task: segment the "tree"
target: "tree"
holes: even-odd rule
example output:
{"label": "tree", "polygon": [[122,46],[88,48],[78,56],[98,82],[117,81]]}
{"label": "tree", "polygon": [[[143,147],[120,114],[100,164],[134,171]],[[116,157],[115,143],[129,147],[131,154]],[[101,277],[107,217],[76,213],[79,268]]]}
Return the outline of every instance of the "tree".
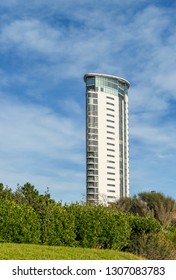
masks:
{"label": "tree", "polygon": [[39,193],[37,189],[32,185],[29,183],[27,183],[23,185],[25,186],[19,186],[18,184],[17,190],[15,192],[15,201],[20,204],[25,204],[34,208],[34,210],[37,206],[39,201]]}
{"label": "tree", "polygon": [[123,211],[129,213],[137,214],[143,217],[144,217],[148,214],[148,210],[149,210],[146,204],[142,201],[136,196],[131,197],[133,198],[127,197],[126,197],[119,199],[116,203],[117,208],[118,208]]}
{"label": "tree", "polygon": [[152,216],[160,222],[162,226],[166,227],[170,225],[176,216],[176,204],[175,200],[170,197],[163,196],[165,195],[161,193],[151,192],[142,192],[144,193],[139,193],[138,196],[134,196],[131,198],[123,198],[119,199],[116,203],[116,207],[117,207],[123,211],[126,212],[130,213],[137,214],[142,217],[146,217],[148,215]]}
{"label": "tree", "polygon": [[147,193],[149,192],[142,192],[144,193],[139,193],[139,199],[145,203],[146,203],[147,206],[151,214],[153,214],[154,218],[155,218],[160,221],[161,224],[166,227],[170,225],[176,214],[176,204],[175,200],[170,197],[166,197],[164,194],[160,193],[153,192]]}
{"label": "tree", "polygon": [[5,199],[12,200],[14,197],[12,190],[12,189],[7,186],[5,188],[4,186],[1,182],[0,184],[0,197],[1,199]]}

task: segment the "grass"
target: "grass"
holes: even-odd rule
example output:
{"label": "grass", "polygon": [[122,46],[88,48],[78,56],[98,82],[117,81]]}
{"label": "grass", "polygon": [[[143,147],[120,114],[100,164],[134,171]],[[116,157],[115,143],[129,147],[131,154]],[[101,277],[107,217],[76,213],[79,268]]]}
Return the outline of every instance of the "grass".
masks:
{"label": "grass", "polygon": [[4,243],[0,243],[0,260],[139,260],[143,258],[141,258],[129,253],[121,252],[114,250],[93,249],[85,248],[64,247],[58,246],[50,246],[42,245],[26,244]]}

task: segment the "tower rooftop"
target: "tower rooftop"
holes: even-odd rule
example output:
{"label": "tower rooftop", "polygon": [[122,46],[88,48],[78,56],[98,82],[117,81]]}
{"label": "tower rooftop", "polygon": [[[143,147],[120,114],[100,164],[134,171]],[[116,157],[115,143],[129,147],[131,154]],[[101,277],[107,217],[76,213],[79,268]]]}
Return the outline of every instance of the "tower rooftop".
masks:
{"label": "tower rooftop", "polygon": [[92,77],[90,76],[94,77],[95,76],[107,78],[115,79],[119,81],[128,85],[129,88],[130,86],[130,85],[129,81],[123,78],[117,76],[105,74],[95,73],[86,73],[83,77],[83,78],[86,83],[86,78],[88,77]]}

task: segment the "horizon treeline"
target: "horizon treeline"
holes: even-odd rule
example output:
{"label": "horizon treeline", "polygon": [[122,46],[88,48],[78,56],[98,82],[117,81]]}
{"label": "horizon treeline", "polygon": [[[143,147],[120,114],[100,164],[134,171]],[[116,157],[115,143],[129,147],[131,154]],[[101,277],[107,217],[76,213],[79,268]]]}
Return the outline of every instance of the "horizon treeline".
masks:
{"label": "horizon treeline", "polygon": [[172,259],[175,255],[176,233],[176,204],[175,200],[160,193],[141,193],[137,196],[129,198],[122,198],[112,205],[107,206],[101,205],[92,205],[84,202],[67,204],[62,205],[62,202],[57,202],[51,198],[48,188],[44,194],[40,194],[38,190],[28,182],[22,186],[18,186],[14,192],[9,187],[5,187],[1,182],[0,187],[0,242],[28,243],[52,245],[110,249],[115,249],[134,253],[150,259]]}

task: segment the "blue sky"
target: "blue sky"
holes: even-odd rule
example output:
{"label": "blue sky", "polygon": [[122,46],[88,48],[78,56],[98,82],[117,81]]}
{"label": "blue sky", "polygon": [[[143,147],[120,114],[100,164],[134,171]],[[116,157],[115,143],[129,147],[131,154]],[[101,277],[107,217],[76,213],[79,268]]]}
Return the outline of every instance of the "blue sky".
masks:
{"label": "blue sky", "polygon": [[13,0],[0,0],[0,7],[0,165],[0,181],[14,189],[18,184],[22,185],[26,182],[33,183],[42,194],[48,186],[52,197],[58,201],[68,202],[85,200],[85,85],[82,78],[85,73],[90,72],[104,73],[120,76],[130,81],[131,86],[129,92],[130,178],[130,191],[131,195],[144,191],[154,190],[176,198],[176,68],[176,6],[175,1],[125,0],[96,0],[92,1],[82,0],[39,0],[35,1]]}

